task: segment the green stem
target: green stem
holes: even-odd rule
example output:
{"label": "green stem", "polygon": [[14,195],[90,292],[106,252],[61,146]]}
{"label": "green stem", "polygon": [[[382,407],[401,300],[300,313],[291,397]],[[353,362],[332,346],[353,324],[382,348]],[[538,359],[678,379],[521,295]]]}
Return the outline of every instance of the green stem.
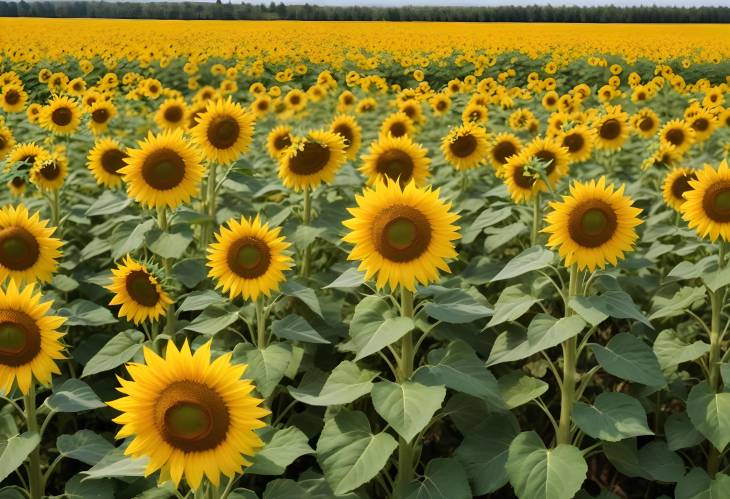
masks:
{"label": "green stem", "polygon": [[255,303],[256,309],[256,317],[257,339],[257,347],[262,351],[266,346],[266,320],[264,306],[264,300],[263,296],[259,296]]}
{"label": "green stem", "polygon": [[[175,316],[174,303],[171,303],[168,307],[165,315],[166,319],[165,327],[163,332],[169,337],[173,337],[175,330]],[[157,214],[158,226],[162,232],[167,232],[169,228],[169,221],[167,215],[166,207],[157,207]],[[162,262],[165,270],[165,274],[168,279],[172,278],[171,260],[167,258],[162,258]],[[153,340],[153,346],[154,344],[154,338]]]}
{"label": "green stem", "polygon": [[[577,350],[577,337],[572,337],[562,343],[563,356],[564,360],[563,371],[563,379],[561,389],[561,408],[558,431],[556,441],[558,445],[571,443],[571,414],[575,399]],[[565,316],[567,317],[573,314],[573,312],[569,305],[571,298],[578,295],[578,283],[579,273],[577,265],[573,264],[570,269],[570,277],[568,295],[566,302]]]}
{"label": "green stem", "polygon": [[216,163],[210,163],[209,166],[208,182],[207,187],[207,214],[210,219],[206,225],[205,234],[203,241],[203,251],[205,251],[212,238],[215,228],[217,205],[217,167]]}
{"label": "green stem", "polygon": [[[723,305],[724,287],[713,292],[710,290],[711,309],[712,315],[710,329],[710,347],[708,363],[709,365],[709,378],[708,380],[710,388],[713,392],[717,392],[721,389],[720,376],[720,368],[722,355],[721,348],[722,337],[721,318],[721,314]],[[718,471],[721,459],[718,449],[711,445],[707,466],[708,474],[713,478]],[[721,242],[718,257],[718,265],[720,270],[725,266],[726,252],[725,242]]]}
{"label": "green stem", "polygon": [[[415,441],[408,442],[403,438],[399,436],[398,459],[398,473],[395,484],[394,497],[399,498],[404,497],[407,484],[413,479],[414,471],[414,453]],[[408,332],[402,337],[401,342],[400,354],[397,367],[397,382],[403,383],[409,380],[413,372],[414,364],[413,332]],[[402,317],[414,318],[414,293],[402,286],[400,288],[400,305]]]}
{"label": "green stem", "polygon": [[[41,499],[44,493],[43,488],[43,479],[41,471],[40,454],[40,444],[29,454],[29,495],[30,499]],[[36,397],[35,386],[32,382],[29,391],[24,397],[27,426],[29,432],[39,433],[39,429],[36,411]]]}
{"label": "green stem", "polygon": [[[311,189],[308,187],[304,187],[303,223],[308,227],[311,223]],[[311,246],[309,244],[304,250],[301,269],[300,270],[300,275],[305,278],[309,277],[311,253]]]}
{"label": "green stem", "polygon": [[60,222],[60,196],[59,189],[52,189],[51,192],[50,206],[51,210],[51,226],[57,228],[55,232],[59,233],[58,226]]}
{"label": "green stem", "polygon": [[531,235],[531,246],[535,246],[537,244],[537,240],[539,233],[541,223],[542,213],[541,199],[540,192],[537,192],[533,200],[533,215]]}

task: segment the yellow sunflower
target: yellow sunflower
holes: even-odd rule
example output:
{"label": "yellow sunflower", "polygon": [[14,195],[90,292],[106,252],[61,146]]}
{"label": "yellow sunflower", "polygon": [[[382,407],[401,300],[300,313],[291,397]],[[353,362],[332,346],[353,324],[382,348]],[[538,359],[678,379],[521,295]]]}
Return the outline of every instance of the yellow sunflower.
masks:
{"label": "yellow sunflower", "polygon": [[354,245],[347,260],[360,260],[359,270],[366,272],[366,280],[375,277],[377,288],[383,288],[387,283],[393,291],[398,285],[414,292],[416,282],[427,285],[438,280],[439,271],[450,272],[446,260],[457,256],[453,242],[459,238],[459,226],[453,225],[460,216],[450,211],[451,204],[439,200],[439,190],[418,187],[411,181],[403,188],[398,182],[387,180],[375,184],[374,188],[365,188],[363,194],[356,196],[357,207],[348,209],[353,218],[342,222],[350,231],[342,240]]}
{"label": "yellow sunflower", "polygon": [[442,139],[441,146],[441,150],[444,158],[458,170],[465,170],[473,168],[477,166],[483,162],[489,150],[488,138],[485,129],[472,123],[467,123],[459,127],[454,128]]}
{"label": "yellow sunflower", "polygon": [[681,211],[681,206],[685,201],[684,194],[692,189],[690,182],[697,179],[696,170],[689,168],[676,167],[669,171],[664,180],[662,189],[664,201],[672,208],[677,211]]}
{"label": "yellow sunflower", "polygon": [[52,153],[47,153],[38,157],[30,171],[30,180],[41,189],[46,190],[57,190],[61,188],[68,173],[68,160],[65,154],[58,150]]}
{"label": "yellow sunflower", "polygon": [[270,131],[267,137],[267,151],[272,159],[278,159],[283,152],[290,146],[291,146],[293,137],[291,127],[284,125],[280,125]]}
{"label": "yellow sunflower", "polygon": [[311,131],[307,136],[299,138],[293,138],[292,143],[279,158],[279,169],[278,174],[285,186],[298,191],[308,188],[313,189],[321,183],[331,183],[337,171],[342,165],[346,159],[344,139],[338,134],[326,131]]}
{"label": "yellow sunflower", "polygon": [[27,177],[28,173],[35,163],[37,158],[47,153],[47,151],[34,143],[21,143],[14,146],[9,155],[5,168],[6,173],[16,172],[8,184],[13,194],[18,195],[23,193],[27,184]]}
{"label": "yellow sunflower", "polygon": [[561,145],[568,150],[569,157],[571,162],[581,162],[590,158],[592,154],[595,134],[595,130],[590,129],[585,125],[580,124],[566,130],[561,131],[558,135],[558,140]]}
{"label": "yellow sunflower", "polygon": [[683,218],[687,221],[690,228],[694,228],[700,237],[709,237],[714,242],[720,237],[725,241],[730,240],[730,169],[726,161],[722,161],[716,169],[709,165],[705,165],[703,169],[696,170],[696,180],[689,180],[690,190],[684,192],[685,201],[680,208]]}
{"label": "yellow sunflower", "polygon": [[450,109],[452,103],[451,99],[448,95],[444,94],[438,94],[431,98],[429,102],[431,106],[433,114],[437,116],[442,116],[446,114]]}
{"label": "yellow sunflower", "polygon": [[207,160],[225,165],[233,163],[247,150],[251,143],[254,130],[254,117],[240,105],[229,99],[209,103],[206,111],[198,117],[198,124],[192,131],[192,138],[202,151]]}
{"label": "yellow sunflower", "polygon": [[15,146],[16,142],[11,130],[6,126],[0,125],[0,161],[9,154],[13,147]]}
{"label": "yellow sunflower", "polygon": [[695,135],[695,131],[685,121],[674,119],[665,124],[659,133],[660,143],[664,144],[668,146],[672,146],[673,150],[680,156],[684,154],[694,143]]}
{"label": "yellow sunflower", "polygon": [[216,235],[216,242],[211,244],[208,250],[209,277],[215,278],[217,288],[221,288],[233,299],[238,296],[254,301],[261,295],[270,296],[272,292],[277,291],[281,282],[285,280],[283,272],[292,266],[292,258],[284,252],[290,245],[280,233],[280,227],[270,229],[268,224],[262,224],[258,214],[253,220],[242,218],[239,222],[232,218]]}
{"label": "yellow sunflower", "polygon": [[330,126],[330,132],[341,135],[344,139],[345,151],[348,159],[352,160],[356,157],[361,145],[362,135],[362,129],[355,119],[352,115],[342,114],[334,118]]}
{"label": "yellow sunflower", "polygon": [[114,139],[105,138],[97,141],[94,146],[90,151],[87,158],[87,166],[92,173],[98,184],[113,188],[117,187],[122,184],[123,180],[120,170],[125,167],[125,159],[127,155],[122,146]]}
{"label": "yellow sunflower", "polygon": [[106,131],[111,120],[111,119],[115,117],[117,113],[116,107],[110,101],[98,101],[92,105],[89,111],[90,120],[89,121],[89,127],[94,134],[98,135]]}
{"label": "yellow sunflower", "polygon": [[562,146],[560,142],[552,138],[535,138],[525,147],[524,151],[529,160],[535,159],[540,161],[544,167],[546,175],[551,183],[555,185],[559,179],[567,174],[570,158],[569,152],[567,148]]}
{"label": "yellow sunflower", "polygon": [[109,305],[121,305],[118,314],[119,318],[126,318],[135,324],[139,324],[148,320],[156,321],[165,315],[168,307],[173,301],[160,284],[156,276],[144,265],[137,262],[128,255],[112,271],[112,283],[106,288],[114,294]]}
{"label": "yellow sunflower", "polygon": [[508,159],[512,156],[519,153],[523,146],[520,138],[513,134],[509,133],[501,133],[491,138],[488,156],[491,163],[495,170],[499,172],[503,166],[507,163]]}
{"label": "yellow sunflower", "polygon": [[81,112],[75,102],[67,97],[56,97],[48,104],[42,108],[40,119],[40,125],[54,133],[60,135],[68,135],[72,133],[77,129],[80,122]]}
{"label": "yellow sunflower", "polygon": [[22,85],[14,84],[9,84],[2,87],[2,91],[0,94],[0,107],[7,113],[14,113],[22,111],[28,99],[28,95],[23,88]]}
{"label": "yellow sunflower", "polygon": [[58,331],[65,321],[63,317],[47,315],[53,304],[53,300],[44,300],[42,294],[34,291],[34,285],[30,284],[21,289],[11,280],[4,291],[0,287],[0,393],[9,394],[15,382],[22,393],[28,394],[34,379],[44,385],[50,385],[53,374],[61,374],[55,361],[66,358],[63,353],[64,347],[60,340],[65,334]]}
{"label": "yellow sunflower", "polygon": [[16,207],[6,206],[0,209],[0,283],[8,278],[19,283],[31,283],[36,281],[49,282],[58,265],[57,259],[61,254],[59,249],[63,243],[52,236],[56,227],[48,227],[48,221],[41,219],[38,211],[30,215],[26,207],[22,204]]}
{"label": "yellow sunflower", "polygon": [[656,133],[660,124],[660,120],[657,114],[651,108],[643,108],[633,116],[631,120],[631,124],[638,135],[645,138],[652,138]]}
{"label": "yellow sunflower", "polygon": [[485,123],[488,119],[488,111],[486,106],[475,103],[470,103],[466,107],[462,113],[462,119],[464,123]]}
{"label": "yellow sunflower", "polygon": [[538,173],[532,169],[533,165],[531,161],[532,157],[523,149],[522,151],[509,157],[506,162],[498,171],[498,177],[502,178],[512,199],[516,203],[525,203],[532,200],[537,193],[547,191],[547,188],[543,181],[539,179]]}
{"label": "yellow sunflower", "polygon": [[717,120],[713,114],[706,110],[702,109],[692,117],[687,119],[688,123],[695,133],[695,142],[701,142],[709,138],[714,131],[717,125]]}
{"label": "yellow sunflower", "polygon": [[160,106],[155,114],[155,121],[160,128],[165,129],[172,129],[186,126],[185,125],[185,118],[187,114],[187,108],[184,99],[178,97],[165,100]]}
{"label": "yellow sunflower", "polygon": [[547,225],[542,231],[550,234],[547,245],[557,249],[566,266],[577,265],[580,270],[587,268],[592,272],[597,268],[604,269],[607,262],[616,265],[626,252],[632,250],[638,236],[634,228],[643,222],[638,217],[641,210],[632,206],[633,200],[624,194],[624,185],[617,189],[611,185],[607,186],[605,177],[585,183],[575,182],[570,189],[570,195],[564,196],[562,201],[549,203],[552,210],[545,218]]}
{"label": "yellow sunflower", "polygon": [[200,153],[185,138],[181,129],[164,131],[156,136],[150,132],[145,140],[139,142],[140,149],[127,149],[128,157],[124,159],[126,166],[118,171],[124,176],[129,196],[147,207],[164,207],[174,208],[188,201],[197,194],[204,170],[200,162]]}
{"label": "yellow sunflower", "polygon": [[263,402],[250,394],[255,388],[249,380],[241,379],[247,365],[231,364],[232,352],[224,353],[211,362],[211,341],[203,343],[193,355],[186,340],[179,351],[170,339],[163,357],[144,347],[145,364],[127,364],[130,380],[118,378],[121,385],[118,389],[124,396],[108,403],[112,407],[122,413],[113,420],[123,426],[116,436],[121,439],[133,437],[124,454],[137,458],[145,457],[150,458],[145,470],[146,477],[160,469],[159,482],[171,480],[177,488],[183,476],[192,490],[198,489],[204,476],[216,487],[220,484],[220,474],[226,475],[231,480],[247,466],[251,464],[244,456],[253,456],[264,444],[254,430],[265,427],[261,419],[268,415],[270,411],[258,406]]}
{"label": "yellow sunflower", "polygon": [[39,124],[42,107],[39,103],[32,103],[27,107],[26,114],[27,118],[30,123]]}
{"label": "yellow sunflower", "polygon": [[404,136],[399,138],[389,137],[382,137],[377,141],[371,144],[369,153],[363,156],[363,163],[359,170],[367,177],[368,184],[373,185],[387,178],[400,181],[403,186],[413,181],[419,186],[424,184],[429,173],[428,167],[431,160],[426,156],[427,152],[422,146],[411,141],[410,137]]}
{"label": "yellow sunflower", "polygon": [[623,145],[628,136],[628,127],[627,123],[628,115],[617,107],[613,108],[609,108],[608,112],[597,120],[594,125],[596,142],[596,146],[601,149],[610,150],[620,149]]}
{"label": "yellow sunflower", "polygon": [[404,112],[398,112],[392,114],[385,119],[381,126],[379,135],[381,139],[390,136],[397,138],[407,136],[412,137],[415,131],[415,127],[411,119]]}
{"label": "yellow sunflower", "polygon": [[272,100],[270,96],[264,94],[257,97],[255,101],[251,105],[251,112],[258,118],[262,117],[271,111],[272,107]]}
{"label": "yellow sunflower", "polygon": [[284,101],[288,109],[294,112],[297,112],[302,110],[306,107],[307,103],[307,95],[302,91],[298,89],[294,89],[289,91],[284,98]]}

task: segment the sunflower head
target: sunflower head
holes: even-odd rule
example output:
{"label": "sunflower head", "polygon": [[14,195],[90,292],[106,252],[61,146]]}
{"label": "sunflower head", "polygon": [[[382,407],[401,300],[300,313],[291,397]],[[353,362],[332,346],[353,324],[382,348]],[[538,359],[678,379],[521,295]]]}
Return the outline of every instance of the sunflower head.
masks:
{"label": "sunflower head", "polygon": [[25,91],[22,85],[13,83],[2,86],[2,90],[0,93],[0,107],[7,113],[21,112],[23,110],[28,99],[28,95]]}
{"label": "sunflower head", "polygon": [[624,194],[624,185],[617,189],[607,184],[604,176],[597,181],[593,180],[587,183],[575,182],[570,189],[570,195],[564,196],[562,202],[550,202],[551,211],[546,217],[547,226],[542,231],[549,234],[548,247],[556,247],[566,266],[577,265],[581,270],[586,268],[593,272],[596,268],[604,269],[607,262],[615,266],[626,252],[631,250],[638,236],[634,228],[643,222],[637,217],[641,210],[632,206],[633,200]]}
{"label": "sunflower head", "polygon": [[172,129],[180,127],[185,127],[185,120],[187,113],[187,108],[185,102],[182,98],[171,98],[164,101],[160,106],[155,114],[155,122],[163,129]]}
{"label": "sunflower head", "polygon": [[691,147],[695,140],[695,133],[694,129],[682,120],[675,119],[668,122],[664,125],[659,133],[660,141],[661,145],[669,146],[678,154],[681,156]]}
{"label": "sunflower head", "polygon": [[377,287],[382,288],[387,284],[393,289],[400,286],[413,291],[417,282],[425,285],[438,280],[439,271],[450,272],[446,260],[457,256],[453,242],[459,238],[458,227],[453,223],[460,217],[450,211],[451,205],[440,200],[438,190],[433,191],[429,188],[418,188],[413,181],[403,187],[398,182],[387,180],[375,184],[374,188],[366,188],[363,194],[356,197],[357,207],[348,209],[353,218],[343,222],[350,232],[342,239],[354,246],[347,259],[360,261],[359,269],[365,271],[367,279],[375,277]]}
{"label": "sunflower head", "polygon": [[616,107],[617,108],[609,108],[607,113],[597,120],[594,127],[597,147],[608,150],[613,150],[620,149],[623,145],[628,136],[627,114]]}
{"label": "sunflower head", "polygon": [[665,177],[662,188],[663,197],[665,202],[676,211],[680,211],[682,205],[685,201],[684,194],[692,189],[690,182],[697,179],[695,169],[677,167],[670,170]]}
{"label": "sunflower head", "polygon": [[368,184],[372,185],[380,182],[384,179],[399,181],[403,186],[413,181],[418,185],[423,185],[428,175],[428,167],[431,160],[426,156],[427,150],[406,136],[397,138],[391,137],[382,137],[377,141],[371,144],[369,153],[363,156],[363,163],[359,170],[367,177]]}
{"label": "sunflower head", "polygon": [[11,130],[6,126],[0,125],[0,160],[7,156],[13,148],[15,146],[16,142]]}
{"label": "sunflower head", "polygon": [[122,146],[114,139],[105,138],[97,141],[89,153],[87,158],[88,162],[87,165],[96,180],[98,184],[113,188],[117,187],[123,183],[123,178],[120,170],[126,166],[125,159],[127,158],[127,154]]}
{"label": "sunflower head", "polygon": [[215,486],[219,486],[221,473],[231,479],[251,464],[244,456],[253,456],[264,444],[254,431],[266,425],[261,419],[270,413],[259,405],[263,401],[250,395],[254,388],[251,382],[241,378],[247,366],[231,363],[232,352],[228,352],[211,361],[211,340],[203,344],[192,354],[187,339],[180,350],[169,340],[164,358],[145,347],[144,352],[145,364],[129,364],[127,367],[131,380],[120,379],[119,390],[124,396],[108,404],[122,413],[113,420],[122,426],[116,438],[133,438],[124,454],[137,458],[149,457],[145,475],[160,471],[160,482],[171,480],[177,487],[184,476],[191,489],[197,489],[205,476]]}
{"label": "sunflower head", "polygon": [[716,169],[709,165],[705,165],[703,169],[696,170],[696,179],[689,181],[690,189],[684,192],[685,201],[680,207],[683,218],[687,221],[690,228],[694,228],[700,237],[709,237],[712,242],[716,241],[719,237],[726,241],[730,241],[730,169],[726,161],[722,161]]}
{"label": "sunflower head", "polygon": [[337,171],[345,161],[346,157],[344,140],[341,135],[326,131],[312,131],[307,136],[293,139],[292,143],[279,158],[279,176],[282,180],[284,185],[297,191],[307,188],[313,189],[321,183],[331,183]]}
{"label": "sunflower head", "polygon": [[227,165],[238,159],[248,148],[252,140],[254,128],[254,118],[241,106],[229,98],[225,100],[211,101],[205,112],[198,117],[198,125],[193,129],[192,134],[194,140],[208,160],[221,164]]}
{"label": "sunflower head", "polygon": [[396,138],[407,136],[413,137],[415,130],[414,122],[403,112],[398,112],[392,114],[385,119],[382,124],[380,130],[380,138],[386,138],[389,136]]}
{"label": "sunflower head", "polygon": [[590,158],[592,153],[595,137],[595,131],[589,128],[585,125],[577,125],[569,129],[561,131],[558,137],[559,142],[568,152],[571,162],[581,162]]}
{"label": "sunflower head", "polygon": [[44,154],[38,157],[30,171],[30,179],[35,185],[44,190],[57,190],[61,188],[68,173],[68,161],[66,155],[60,151],[54,151],[56,152]]}
{"label": "sunflower head", "polygon": [[68,97],[56,97],[42,109],[40,119],[40,125],[58,135],[69,135],[76,131],[80,122],[81,112],[76,103]]}
{"label": "sunflower head", "polygon": [[647,138],[653,137],[656,133],[660,124],[660,120],[656,113],[651,108],[646,108],[641,110],[632,117],[631,123],[636,133],[642,137]]}
{"label": "sunflower head", "polygon": [[107,130],[109,123],[117,114],[116,108],[110,101],[98,101],[92,105],[89,111],[89,126],[93,133],[98,135]]}
{"label": "sunflower head", "polygon": [[334,119],[330,125],[330,132],[341,135],[344,140],[345,151],[348,159],[352,160],[356,157],[361,145],[362,135],[362,129],[353,116],[345,114],[341,114]]}
{"label": "sunflower head", "polygon": [[118,316],[126,318],[134,323],[139,324],[148,320],[156,321],[166,313],[168,305],[172,303],[171,298],[163,288],[155,274],[149,270],[147,266],[135,261],[128,254],[123,260],[112,272],[112,283],[106,288],[114,294],[109,305],[121,305]]}
{"label": "sunflower head", "polygon": [[522,147],[522,141],[516,135],[509,133],[500,133],[491,139],[488,155],[490,161],[497,172],[505,165],[510,157],[519,153]]}
{"label": "sunflower head", "polygon": [[465,170],[473,168],[481,164],[487,155],[489,148],[488,140],[486,130],[480,126],[471,123],[467,123],[459,127],[452,129],[443,139],[441,143],[441,150],[444,158],[458,170]]}
{"label": "sunflower head", "polygon": [[292,141],[293,137],[291,127],[284,125],[279,125],[270,131],[267,137],[267,151],[272,159],[278,159],[288,147],[292,145]]}

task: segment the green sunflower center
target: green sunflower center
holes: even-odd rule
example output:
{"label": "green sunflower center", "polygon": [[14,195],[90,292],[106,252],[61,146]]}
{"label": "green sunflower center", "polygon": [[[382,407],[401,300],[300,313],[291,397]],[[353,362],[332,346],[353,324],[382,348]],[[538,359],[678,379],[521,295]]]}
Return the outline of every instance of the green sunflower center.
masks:
{"label": "green sunflower center", "polygon": [[569,233],[572,239],[581,246],[589,248],[593,248],[598,247],[611,240],[617,229],[617,217],[612,207],[604,201],[600,200],[594,199],[582,203],[574,208],[569,217],[568,226]]}
{"label": "green sunflower center", "polygon": [[449,146],[451,152],[458,158],[465,158],[474,153],[477,148],[477,140],[472,134],[465,134],[457,137]]}
{"label": "green sunflower center", "polygon": [[263,241],[255,237],[249,236],[245,236],[234,242],[229,248],[227,256],[227,262],[230,270],[240,277],[247,279],[255,279],[265,274],[269,268],[271,263],[271,253],[268,245]]}
{"label": "green sunflower center", "polygon": [[405,205],[394,205],[383,210],[376,218],[372,231],[372,240],[377,251],[388,260],[401,263],[410,261],[419,257],[428,249],[432,236],[432,228],[430,222],[420,211],[413,207]]}
{"label": "green sunflower center", "polygon": [[385,176],[393,180],[399,180],[401,184],[406,184],[412,177],[414,170],[414,164],[413,160],[409,154],[399,149],[390,149],[385,151],[377,158],[376,165],[376,171],[380,174]]}
{"label": "green sunflower center", "polygon": [[297,150],[295,155],[289,159],[289,168],[294,174],[306,176],[316,174],[326,167],[330,159],[331,153],[327,146],[314,141],[308,140],[301,149]]}
{"label": "green sunflower center", "polygon": [[231,147],[238,141],[240,134],[240,127],[238,121],[231,116],[224,115],[214,119],[210,124],[207,131],[207,138],[211,145],[217,149],[227,149]]}
{"label": "green sunflower center", "polygon": [[730,222],[730,181],[719,181],[709,187],[705,193],[703,200],[703,208],[707,216],[712,220],[719,223],[725,223]]}
{"label": "green sunflower center", "polygon": [[185,161],[178,153],[173,150],[164,148],[152,152],[145,160],[142,166],[142,175],[147,184],[154,189],[163,191],[172,189],[176,187],[183,181],[185,174]]}
{"label": "green sunflower center", "polygon": [[160,297],[160,294],[155,283],[153,283],[149,275],[144,270],[136,270],[127,275],[125,285],[127,292],[132,299],[139,304],[146,307],[153,307],[157,305]]}
{"label": "green sunflower center", "polygon": [[40,247],[35,237],[27,230],[21,227],[14,226],[0,230],[0,264],[13,271],[23,271],[29,269],[37,262],[40,255]]}
{"label": "green sunflower center", "polygon": [[11,353],[17,353],[23,350],[27,342],[25,329],[20,325],[13,323],[2,323],[0,326],[0,351]]}
{"label": "green sunflower center", "polygon": [[165,412],[165,418],[166,426],[170,432],[182,438],[196,439],[207,434],[211,426],[211,416],[206,408],[201,406],[196,403],[186,402],[179,402]]}
{"label": "green sunflower center", "polygon": [[0,365],[16,367],[26,364],[34,359],[41,349],[41,336],[40,331],[34,320],[26,313],[16,310],[6,310],[0,309]]}

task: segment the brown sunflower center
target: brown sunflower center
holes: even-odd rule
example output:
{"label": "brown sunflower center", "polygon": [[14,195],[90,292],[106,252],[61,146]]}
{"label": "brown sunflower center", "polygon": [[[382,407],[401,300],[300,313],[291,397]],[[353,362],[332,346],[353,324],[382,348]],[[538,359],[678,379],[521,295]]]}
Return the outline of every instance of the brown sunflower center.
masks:
{"label": "brown sunflower center", "polygon": [[506,164],[508,158],[513,155],[517,153],[517,148],[513,142],[507,141],[502,141],[495,145],[492,151],[492,155],[495,160],[502,165]]}
{"label": "brown sunflower center", "polygon": [[513,180],[515,184],[524,189],[531,189],[536,181],[534,177],[525,174],[524,167],[520,166],[514,169],[513,174]]}
{"label": "brown sunflower center", "polygon": [[0,151],[2,151],[5,147],[7,143],[5,137],[1,135],[0,136]]}
{"label": "brown sunflower center", "polygon": [[40,255],[40,248],[36,239],[29,231],[22,227],[12,226],[0,230],[0,265],[1,265],[13,271],[23,271],[29,269],[37,262]]}
{"label": "brown sunflower center", "polygon": [[210,124],[207,131],[207,138],[211,145],[218,149],[228,149],[238,141],[240,132],[240,126],[237,120],[230,116],[221,116],[214,119]]}
{"label": "brown sunflower center", "polygon": [[91,115],[92,119],[95,123],[102,124],[106,123],[111,115],[108,110],[104,108],[99,108],[101,109],[94,110]]}
{"label": "brown sunflower center", "polygon": [[40,331],[34,320],[24,312],[14,310],[0,309],[0,365],[16,367],[26,364],[34,359],[41,349],[41,336]]}
{"label": "brown sunflower center", "polygon": [[145,160],[142,166],[142,175],[148,185],[157,190],[168,190],[172,189],[180,184],[184,178],[185,174],[185,163],[182,157],[173,150],[164,148],[152,152]]}
{"label": "brown sunflower center", "polygon": [[610,240],[613,236],[617,227],[617,217],[612,207],[603,201],[599,200],[589,200],[575,207],[569,217],[568,228],[570,236],[575,242],[581,246],[591,248],[598,247]]}
{"label": "brown sunflower center", "polygon": [[334,128],[333,132],[340,135],[344,138],[345,142],[345,149],[351,148],[354,137],[354,133],[348,124],[341,123]]}
{"label": "brown sunflower center", "polygon": [[414,118],[416,114],[416,110],[414,107],[410,106],[405,106],[402,110],[402,112],[406,114],[409,118],[413,119]]}
{"label": "brown sunflower center", "polygon": [[545,149],[535,152],[535,157],[542,162],[545,166],[545,174],[549,175],[555,170],[557,157],[553,152]]}
{"label": "brown sunflower center", "polygon": [[274,142],[274,147],[279,151],[280,151],[290,146],[292,143],[289,133],[285,133],[275,137]]}
{"label": "brown sunflower center", "polygon": [[136,270],[129,273],[126,278],[125,284],[126,290],[130,297],[136,302],[146,307],[153,307],[158,304],[160,296],[155,283],[153,283],[148,273],[142,270]]}
{"label": "brown sunflower center", "polygon": [[671,145],[679,146],[683,144],[685,140],[685,134],[683,130],[679,128],[673,128],[669,130],[665,133],[665,138]]}
{"label": "brown sunflower center", "polygon": [[184,115],[183,110],[180,106],[174,105],[166,108],[164,112],[164,119],[168,122],[173,123],[177,123],[181,121]]}
{"label": "brown sunflower center", "polygon": [[53,160],[44,162],[39,172],[42,177],[47,180],[50,181],[56,180],[61,174],[61,169],[58,164],[55,160]]}
{"label": "brown sunflower center", "polygon": [[154,413],[155,423],[165,441],[172,446],[185,452],[200,452],[216,448],[226,437],[230,423],[229,411],[223,398],[212,388],[202,383],[187,380],[174,382],[163,391],[156,403]]}
{"label": "brown sunflower center", "polygon": [[616,119],[612,118],[603,122],[599,130],[599,134],[603,139],[607,140],[611,140],[615,139],[620,136],[621,130],[621,123]]}
{"label": "brown sunflower center", "polygon": [[314,141],[306,141],[302,148],[297,151],[295,156],[291,157],[289,161],[289,167],[292,172],[298,175],[312,175],[322,170],[327,164],[330,158],[330,150],[326,146]]}
{"label": "brown sunflower center", "polygon": [[270,266],[271,260],[271,253],[267,244],[263,241],[257,238],[250,236],[245,236],[233,243],[230,247],[227,254],[227,261],[229,269],[239,276],[245,279],[255,279],[265,274]]}
{"label": "brown sunflower center", "polygon": [[266,100],[259,100],[256,104],[257,109],[260,111],[264,111],[268,110],[269,106],[269,102]]}
{"label": "brown sunflower center", "polygon": [[389,129],[389,133],[394,137],[401,137],[407,135],[407,126],[401,121],[395,121],[390,125]]}
{"label": "brown sunflower center", "polygon": [[66,126],[71,123],[73,116],[72,111],[67,107],[60,107],[52,111],[51,119],[55,125],[62,127]]}
{"label": "brown sunflower center", "polygon": [[5,99],[6,103],[10,105],[14,105],[18,103],[20,99],[20,93],[15,90],[11,90],[13,89],[7,91],[5,95]]}
{"label": "brown sunflower center", "polygon": [[672,184],[671,191],[674,197],[680,200],[683,200],[683,194],[688,191],[693,190],[689,182],[696,179],[696,175],[693,173],[691,173],[686,175],[682,175],[676,178]]}
{"label": "brown sunflower center", "polygon": [[478,144],[476,138],[470,134],[465,134],[457,137],[454,141],[449,144],[450,151],[457,157],[462,158],[468,157],[475,152]]}
{"label": "brown sunflower center", "polygon": [[128,155],[119,149],[109,149],[102,154],[101,159],[101,167],[107,172],[113,175],[119,175],[118,170],[125,166],[125,162],[124,160]]}
{"label": "brown sunflower center", "polygon": [[697,118],[692,124],[692,128],[697,131],[702,132],[706,131],[709,127],[709,121],[705,118]]}
{"label": "brown sunflower center", "polygon": [[640,120],[639,125],[640,130],[645,131],[643,132],[649,131],[653,128],[654,124],[654,120],[650,117],[646,116]]}
{"label": "brown sunflower center", "polygon": [[730,222],[730,181],[720,181],[710,186],[705,193],[703,199],[703,208],[707,216],[715,222],[724,223]]}
{"label": "brown sunflower center", "polygon": [[399,263],[411,261],[422,255],[428,248],[432,235],[431,224],[422,212],[410,206],[402,205],[395,205],[385,209],[378,215],[372,229],[372,237],[375,248],[385,258]]}
{"label": "brown sunflower center", "polygon": [[393,180],[400,180],[401,183],[407,183],[412,177],[414,169],[414,163],[411,157],[406,152],[399,149],[389,149],[381,154],[377,159],[376,164],[376,171],[381,174]]}
{"label": "brown sunflower center", "polygon": [[436,109],[439,111],[443,111],[446,109],[447,105],[445,101],[438,101],[436,105]]}
{"label": "brown sunflower center", "polygon": [[198,124],[198,118],[205,112],[205,108],[203,108],[198,110],[191,113],[190,117],[190,121],[188,126],[189,128],[193,128],[197,126]]}
{"label": "brown sunflower center", "polygon": [[586,141],[580,133],[572,133],[565,136],[562,142],[563,146],[567,148],[570,153],[573,154],[582,150]]}
{"label": "brown sunflower center", "polygon": [[16,188],[22,188],[25,184],[25,180],[21,177],[14,177],[11,181],[12,186]]}

